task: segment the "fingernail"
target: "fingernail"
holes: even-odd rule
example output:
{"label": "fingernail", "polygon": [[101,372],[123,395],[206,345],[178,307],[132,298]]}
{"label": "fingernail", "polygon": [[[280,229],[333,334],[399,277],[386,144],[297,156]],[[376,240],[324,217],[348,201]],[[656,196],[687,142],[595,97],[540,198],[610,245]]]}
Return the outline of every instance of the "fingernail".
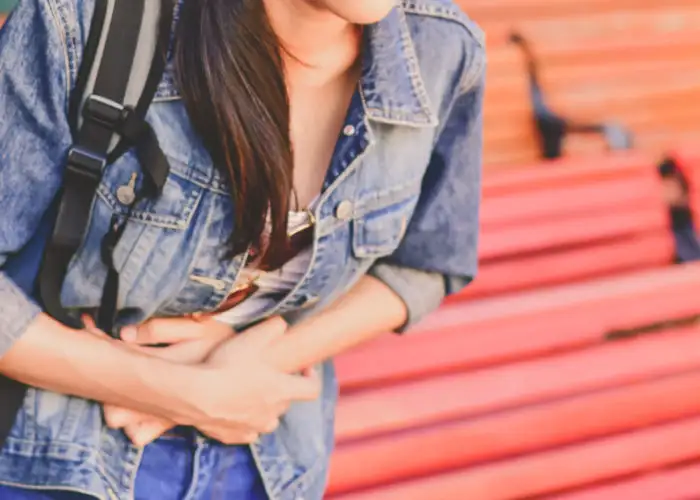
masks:
{"label": "fingernail", "polygon": [[136,328],[132,327],[125,327],[121,329],[120,334],[121,339],[126,342],[132,342],[136,341],[137,337],[137,332]]}

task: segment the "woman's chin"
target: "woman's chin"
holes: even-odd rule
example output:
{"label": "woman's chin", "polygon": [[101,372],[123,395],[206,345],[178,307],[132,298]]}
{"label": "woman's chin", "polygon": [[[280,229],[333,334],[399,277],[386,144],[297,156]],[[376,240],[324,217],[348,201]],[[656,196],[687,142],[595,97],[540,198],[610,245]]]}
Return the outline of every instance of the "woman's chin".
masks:
{"label": "woman's chin", "polygon": [[326,4],[327,8],[340,17],[354,24],[372,24],[380,21],[385,18],[396,5],[396,0],[321,0]]}

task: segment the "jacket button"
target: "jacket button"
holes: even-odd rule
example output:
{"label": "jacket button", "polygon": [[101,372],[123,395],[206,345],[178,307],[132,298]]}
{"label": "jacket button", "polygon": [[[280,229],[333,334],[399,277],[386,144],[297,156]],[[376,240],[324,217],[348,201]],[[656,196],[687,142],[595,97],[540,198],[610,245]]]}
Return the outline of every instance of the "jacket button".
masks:
{"label": "jacket button", "polygon": [[116,195],[119,202],[124,205],[129,206],[135,201],[136,196],[135,191],[133,187],[129,185],[125,185],[118,188],[116,192]]}
{"label": "jacket button", "polygon": [[344,135],[349,137],[355,135],[356,131],[356,128],[352,125],[346,125],[343,129],[343,133]]}
{"label": "jacket button", "polygon": [[336,207],[335,212],[336,218],[342,221],[347,221],[351,219],[353,214],[353,204],[348,200],[341,201]]}

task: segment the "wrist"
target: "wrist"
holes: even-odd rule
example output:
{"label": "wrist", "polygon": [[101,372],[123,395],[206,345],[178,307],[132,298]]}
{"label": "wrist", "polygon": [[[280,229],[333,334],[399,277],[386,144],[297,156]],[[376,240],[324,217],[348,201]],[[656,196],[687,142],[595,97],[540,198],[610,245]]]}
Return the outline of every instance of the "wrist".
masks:
{"label": "wrist", "polygon": [[152,358],[144,378],[147,384],[152,387],[153,393],[156,398],[153,402],[159,409],[160,416],[166,417],[180,425],[192,425],[198,422],[201,423],[208,415],[208,397],[211,392],[214,377],[210,368],[203,364],[192,365],[175,363]]}

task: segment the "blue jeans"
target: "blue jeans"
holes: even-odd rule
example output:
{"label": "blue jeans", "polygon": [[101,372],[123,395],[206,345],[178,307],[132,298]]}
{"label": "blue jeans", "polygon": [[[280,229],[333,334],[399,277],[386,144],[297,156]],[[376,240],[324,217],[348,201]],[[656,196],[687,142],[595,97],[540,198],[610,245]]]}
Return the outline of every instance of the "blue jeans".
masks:
{"label": "blue jeans", "polygon": [[[229,447],[209,441],[198,447],[189,432],[179,432],[165,437],[146,447],[137,476],[135,487],[135,500],[268,500],[249,447]],[[59,491],[44,491],[18,488],[0,485],[0,500],[87,500],[92,498],[79,493]]]}

